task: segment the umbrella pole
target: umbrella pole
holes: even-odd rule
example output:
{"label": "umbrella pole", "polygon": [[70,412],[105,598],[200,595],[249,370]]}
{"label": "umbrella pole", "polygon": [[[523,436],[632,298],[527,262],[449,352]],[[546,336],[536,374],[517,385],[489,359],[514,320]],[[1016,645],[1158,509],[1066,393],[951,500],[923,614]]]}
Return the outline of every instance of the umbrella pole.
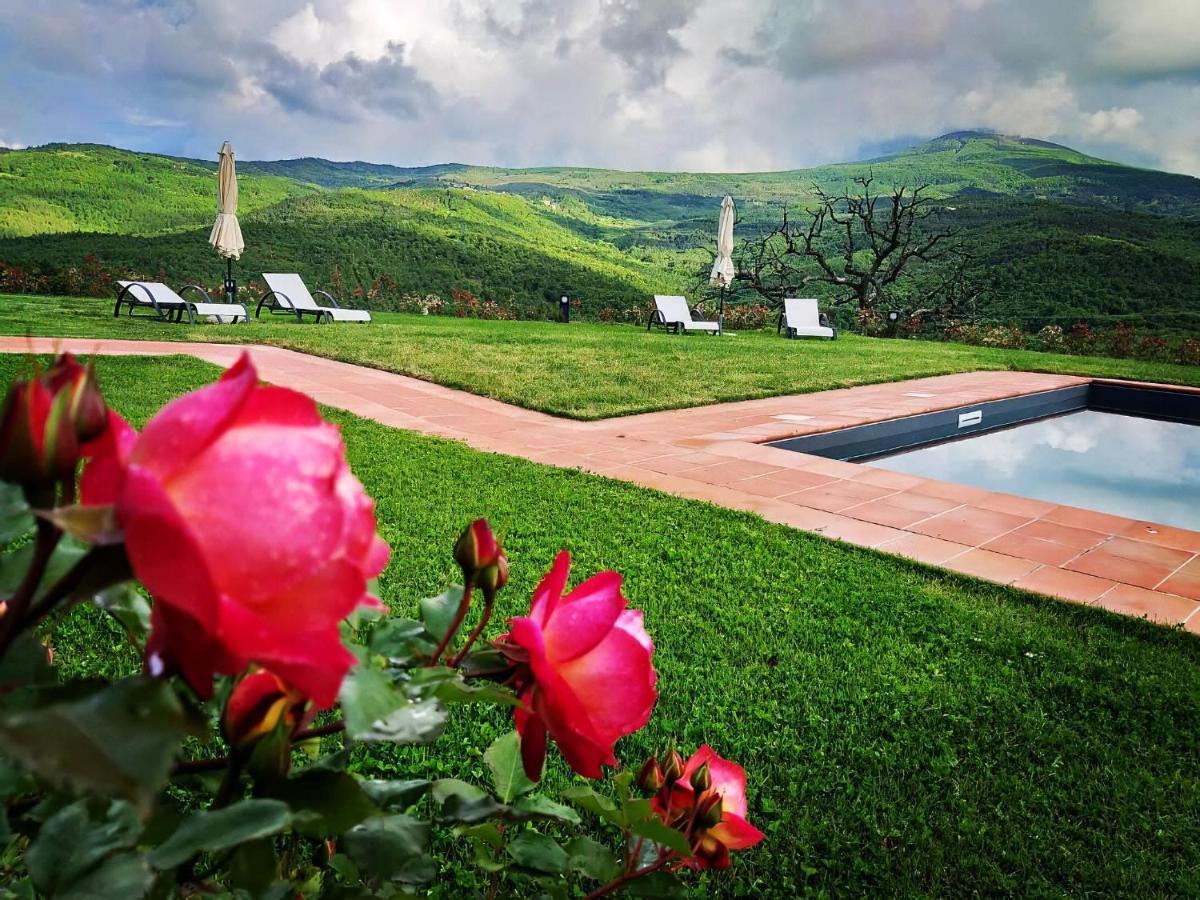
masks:
{"label": "umbrella pole", "polygon": [[726,285],[722,283],[720,291],[718,325],[718,335],[723,336],[724,302],[725,300]]}
{"label": "umbrella pole", "polygon": [[236,287],[233,281],[232,274],[232,258],[227,256],[227,270],[225,282],[225,291],[227,302],[232,303],[236,302]]}

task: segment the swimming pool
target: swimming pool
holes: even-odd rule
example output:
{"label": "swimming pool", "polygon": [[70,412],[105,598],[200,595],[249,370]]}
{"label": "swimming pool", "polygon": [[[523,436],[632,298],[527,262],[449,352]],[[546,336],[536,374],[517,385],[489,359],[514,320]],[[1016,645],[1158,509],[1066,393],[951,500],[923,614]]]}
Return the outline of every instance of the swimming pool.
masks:
{"label": "swimming pool", "polygon": [[880,457],[867,463],[885,469],[963,484],[1200,531],[1200,426],[1090,410],[1085,410]]}
{"label": "swimming pool", "polygon": [[776,441],[773,446],[951,482],[1200,531],[1200,393],[1102,382],[1076,386]]}

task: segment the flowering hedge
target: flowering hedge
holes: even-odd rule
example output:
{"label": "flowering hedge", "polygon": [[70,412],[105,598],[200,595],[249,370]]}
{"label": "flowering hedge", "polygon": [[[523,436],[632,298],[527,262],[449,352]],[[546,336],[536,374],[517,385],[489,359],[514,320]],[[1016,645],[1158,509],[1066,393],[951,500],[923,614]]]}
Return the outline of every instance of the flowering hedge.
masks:
{"label": "flowering hedge", "polygon": [[[9,388],[0,422],[0,586],[0,790],[8,848],[0,867],[15,896],[130,897],[184,895],[408,897],[429,890],[449,863],[430,851],[470,860],[490,878],[492,895],[605,896],[629,889],[641,896],[674,894],[684,869],[720,868],[764,836],[748,822],[744,770],[705,744],[687,759],[671,745],[633,771],[620,767],[616,745],[648,722],[658,695],[653,646],[640,611],[628,609],[619,574],[601,571],[569,589],[570,557],[564,550],[534,592],[527,613],[493,629],[492,611],[510,570],[502,543],[483,519],[469,524],[452,548],[464,584],[416,604],[416,618],[389,616],[370,592],[390,553],[376,531],[373,504],[350,470],[339,433],[303,394],[261,385],[247,356],[216,383],[174,400],[138,433],[105,404],[93,369],[67,355]],[[359,743],[434,744],[455,707],[476,702],[512,709],[514,729],[482,753],[492,779],[484,786],[460,778],[369,780],[346,770],[350,750]],[[120,680],[66,678],[51,648],[65,609],[92,603],[116,622],[143,659],[143,672]],[[539,787],[545,765],[566,764],[585,780],[552,798]]]}

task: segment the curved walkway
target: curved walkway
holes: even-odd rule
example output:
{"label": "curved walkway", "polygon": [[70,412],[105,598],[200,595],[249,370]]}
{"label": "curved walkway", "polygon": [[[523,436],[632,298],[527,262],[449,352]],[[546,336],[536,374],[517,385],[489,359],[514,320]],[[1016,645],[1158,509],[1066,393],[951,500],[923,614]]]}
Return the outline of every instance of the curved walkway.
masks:
{"label": "curved walkway", "polygon": [[264,380],[303,391],[320,402],[394,427],[461,440],[476,449],[518,456],[544,464],[576,468],[682,496],[756,513],[773,521],[1004,584],[1200,632],[1200,533],[763,446],[761,442],[1089,382],[1086,378],[1014,372],[978,372],[630,416],[596,422],[566,420],[404,376],[273,347],[174,342],[0,337],[0,353],[70,351],[104,355],[189,355],[226,367],[248,350]]}

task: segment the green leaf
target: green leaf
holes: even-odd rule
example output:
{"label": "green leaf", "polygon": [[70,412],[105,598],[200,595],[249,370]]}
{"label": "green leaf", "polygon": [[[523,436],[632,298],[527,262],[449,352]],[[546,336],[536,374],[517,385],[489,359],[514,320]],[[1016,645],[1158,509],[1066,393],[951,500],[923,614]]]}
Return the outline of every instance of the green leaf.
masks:
{"label": "green leaf", "polygon": [[416,688],[416,696],[427,697],[435,697],[446,703],[463,703],[490,702],[513,706],[520,705],[520,700],[513,692],[499,685],[491,683],[467,684],[459,671],[445,667],[424,667],[414,671],[410,683],[410,694]]}
{"label": "green leaf", "polygon": [[446,711],[438,701],[431,699],[414,703],[394,686],[387,674],[361,664],[353,669],[343,682],[340,695],[347,734],[353,739],[364,741],[386,741],[402,744],[431,744],[441,733],[447,718]]}
{"label": "green leaf", "polygon": [[287,828],[292,818],[287,805],[281,801],[266,799],[252,799],[241,801],[223,809],[201,811],[188,817],[176,832],[150,854],[150,863],[159,869],[167,869],[179,865],[200,852],[216,852],[250,841],[274,835]]}
{"label": "green leaf", "polygon": [[455,833],[481,842],[491,849],[499,849],[503,847],[503,835],[498,825],[494,823],[484,823],[475,825],[461,827],[456,829]]}
{"label": "green leaf", "polygon": [[369,643],[369,647],[372,653],[384,656],[394,665],[407,665],[415,659],[428,657],[435,647],[435,643],[430,640],[425,626],[422,622],[408,618],[386,618],[373,629]]}
{"label": "green leaf", "polygon": [[348,773],[327,769],[310,769],[284,782],[271,792],[273,797],[284,801],[293,810],[293,825],[298,832],[315,837],[328,837],[340,834],[361,822],[378,811],[360,785],[359,781]]}
{"label": "green leaf", "polygon": [[55,784],[72,786],[82,791],[124,796],[148,810],[154,796],[167,781],[176,751],[190,724],[175,694],[166,683],[139,676],[123,680],[76,701],[56,704],[29,711],[15,711],[0,715],[0,746],[26,768]]}
{"label": "green leaf", "polygon": [[19,634],[7,651],[0,658],[0,686],[9,691],[21,687],[57,684],[57,675],[50,663],[47,648],[37,638],[34,633],[28,631]]}
{"label": "green leaf", "polygon": [[253,897],[260,897],[278,876],[279,863],[275,852],[274,843],[269,837],[247,842],[238,847],[229,861],[229,874],[231,886],[245,891]]}
{"label": "green leaf", "polygon": [[115,618],[129,634],[139,638],[143,637],[149,632],[151,610],[150,603],[140,592],[133,582],[125,582],[105,589],[95,594],[92,599],[95,605]]}
{"label": "green leaf", "polygon": [[630,896],[660,898],[672,898],[687,897],[687,892],[685,886],[674,874],[666,871],[659,871],[633,880],[626,885],[625,890]]}
{"label": "green leaf", "polygon": [[457,779],[441,779],[433,783],[432,796],[442,806],[441,818],[450,821],[471,824],[483,821],[507,809],[478,787]]}
{"label": "green leaf", "polygon": [[6,544],[27,533],[33,526],[33,519],[20,486],[0,481],[0,545]]}
{"label": "green leaf", "polygon": [[578,807],[592,813],[618,827],[624,828],[626,824],[626,818],[623,812],[611,799],[599,794],[590,787],[578,787],[569,789],[563,792],[564,797]]}
{"label": "green leaf", "polygon": [[608,882],[620,875],[620,865],[611,850],[591,838],[581,836],[572,839],[565,847],[568,857],[568,866],[570,870],[590,879],[602,882]]}
{"label": "green leaf", "polygon": [[510,803],[519,796],[529,792],[535,787],[535,783],[527,777],[524,771],[520,751],[520,737],[516,731],[512,731],[495,740],[484,754],[484,760],[492,773],[494,785],[498,796],[505,803]]}
{"label": "green leaf", "polygon": [[513,817],[519,820],[523,819],[538,818],[549,819],[570,824],[579,824],[581,820],[579,816],[573,809],[542,795],[530,795],[519,798],[513,806]]}
{"label": "green leaf", "polygon": [[153,884],[154,876],[144,857],[133,853],[123,853],[107,859],[83,878],[54,894],[55,900],[135,900],[145,895]]}
{"label": "green leaf", "polygon": [[105,545],[121,543],[124,537],[116,518],[115,509],[112,505],[103,506],[73,505],[46,510],[40,510],[36,513],[38,517],[50,522],[62,531],[78,540],[90,545]]}
{"label": "green leaf", "polygon": [[684,856],[690,855],[690,847],[684,835],[680,832],[669,827],[655,816],[630,823],[630,830],[636,835],[673,850]]}
{"label": "green leaf", "polygon": [[429,780],[418,779],[397,781],[377,780],[362,780],[360,786],[375,806],[386,811],[402,811],[412,806],[429,791],[431,784]]}
{"label": "green leaf", "polygon": [[[419,604],[421,621],[431,636],[437,641],[442,641],[447,635],[461,605],[464,593],[462,587],[455,586],[435,597],[420,599]],[[449,640],[454,640],[452,635]]]}
{"label": "green leaf", "polygon": [[85,800],[80,800],[61,809],[47,820],[26,855],[26,867],[38,891],[48,894],[55,894],[82,878],[112,853],[133,847],[141,831],[141,825],[136,810],[130,804],[120,801],[110,803],[103,820],[93,821]]}
{"label": "green leaf", "polygon": [[533,830],[525,830],[507,844],[506,851],[520,866],[542,872],[561,874],[567,869],[568,854],[554,839]]}
{"label": "green leaf", "polygon": [[358,868],[348,856],[339,853],[333,855],[329,858],[328,865],[343,881],[353,884],[360,881],[361,877]]}
{"label": "green leaf", "polygon": [[404,875],[406,863],[423,855],[429,838],[429,824],[401,814],[370,819],[354,827],[342,837],[343,849],[364,876],[378,882],[386,881]]}

